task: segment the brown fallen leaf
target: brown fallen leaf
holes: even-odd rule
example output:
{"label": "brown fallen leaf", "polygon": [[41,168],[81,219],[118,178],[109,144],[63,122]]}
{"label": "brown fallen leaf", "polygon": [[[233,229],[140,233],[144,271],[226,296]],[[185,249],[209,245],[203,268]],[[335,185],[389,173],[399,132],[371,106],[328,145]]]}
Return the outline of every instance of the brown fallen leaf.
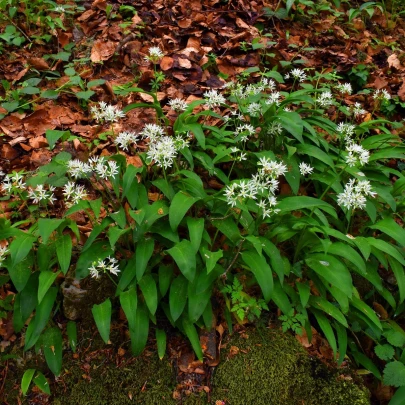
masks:
{"label": "brown fallen leaf", "polygon": [[94,42],[94,44],[91,51],[91,55],[90,58],[92,62],[96,62],[105,61],[111,58],[113,55],[116,49],[116,45],[114,42],[110,41],[105,41],[99,40]]}

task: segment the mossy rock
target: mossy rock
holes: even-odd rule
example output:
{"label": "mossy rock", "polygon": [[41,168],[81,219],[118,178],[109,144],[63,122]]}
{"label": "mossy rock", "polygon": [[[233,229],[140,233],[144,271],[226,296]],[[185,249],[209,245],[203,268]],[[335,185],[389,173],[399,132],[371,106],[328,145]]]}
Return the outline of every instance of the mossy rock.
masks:
{"label": "mossy rock", "polygon": [[284,334],[277,330],[248,330],[243,337],[238,334],[233,335],[221,353],[221,361],[215,372],[214,379],[213,400],[223,400],[226,404],[235,405],[253,404],[258,405],[299,405],[370,405],[370,400],[368,391],[350,381],[340,379],[337,371],[331,371],[316,358],[310,357],[295,338],[288,334]]}

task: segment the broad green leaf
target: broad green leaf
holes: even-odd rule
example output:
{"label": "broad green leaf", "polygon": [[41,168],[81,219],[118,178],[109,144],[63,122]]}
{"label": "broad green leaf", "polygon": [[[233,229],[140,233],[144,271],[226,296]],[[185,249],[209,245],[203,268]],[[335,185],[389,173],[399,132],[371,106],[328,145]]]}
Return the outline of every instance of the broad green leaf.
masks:
{"label": "broad green leaf", "polygon": [[335,356],[336,356],[337,350],[337,345],[335,336],[333,330],[329,321],[321,312],[316,310],[312,310],[315,316],[320,327],[328,341],[332,349]]}
{"label": "broad green leaf", "polygon": [[89,274],[89,269],[95,260],[96,261],[101,260],[106,258],[109,256],[114,254],[113,250],[110,248],[110,244],[106,240],[94,242],[85,252],[82,251],[76,264],[76,278],[81,279],[87,277]]}
{"label": "broad green leaf", "polygon": [[56,297],[58,290],[56,287],[51,287],[47,292],[41,302],[37,307],[35,316],[33,320],[32,320],[26,333],[24,350],[26,351],[35,345],[38,340],[40,335],[45,327],[47,323],[53,307]]}
{"label": "broad green leaf", "polygon": [[154,279],[151,274],[147,274],[142,277],[138,284],[142,292],[147,306],[151,314],[154,315],[156,311],[158,303],[157,287]]}
{"label": "broad green leaf", "polygon": [[297,287],[300,299],[301,304],[303,308],[305,308],[307,304],[310,297],[310,287],[308,283],[306,282],[304,283],[296,283],[296,287]]}
{"label": "broad green leaf", "polygon": [[272,299],[278,308],[285,314],[289,314],[291,310],[291,304],[288,297],[283,288],[279,280],[275,278],[274,283],[274,285]]}
{"label": "broad green leaf", "polygon": [[186,213],[195,202],[199,200],[199,198],[193,197],[180,190],[174,197],[170,205],[169,210],[169,222],[171,227],[173,231],[175,231]]}
{"label": "broad green leaf", "polygon": [[172,256],[183,275],[191,282],[193,281],[195,276],[196,270],[196,257],[193,246],[189,240],[183,240],[176,244],[170,249],[169,248],[166,252]]}
{"label": "broad green leaf", "polygon": [[75,93],[75,94],[78,99],[88,100],[96,93],[92,90],[89,90],[85,91],[80,91]]}
{"label": "broad green leaf", "polygon": [[57,141],[63,137],[67,137],[70,135],[70,131],[49,130],[48,130],[46,132],[46,138],[48,142],[49,146],[51,150],[53,149]]}
{"label": "broad green leaf", "polygon": [[151,238],[144,239],[138,242],[136,249],[136,254],[135,252],[136,258],[135,264],[136,270],[136,276],[138,281],[141,279],[152,256],[154,248],[154,240]]}
{"label": "broad green leaf", "polygon": [[393,358],[395,354],[395,350],[394,349],[391,345],[387,344],[381,345],[379,344],[374,347],[374,350],[376,354],[381,360],[385,360],[385,361],[389,360]]}
{"label": "broad green leaf", "polygon": [[108,298],[102,303],[98,305],[97,304],[93,305],[92,312],[95,321],[100,334],[104,342],[108,345],[110,332],[111,316],[112,308],[110,299]]}
{"label": "broad green leaf", "polygon": [[258,283],[261,288],[265,301],[268,302],[272,298],[273,286],[273,276],[272,271],[266,260],[255,251],[246,251],[241,254],[243,260],[247,265],[254,275]]}
{"label": "broad green leaf", "polygon": [[337,218],[336,210],[329,204],[319,199],[311,197],[305,196],[295,196],[291,197],[286,197],[279,201],[277,208],[281,210],[281,212],[286,211],[293,211],[305,209],[313,209],[318,208],[326,212],[332,216],[332,217]]}
{"label": "broad green leaf", "polygon": [[203,360],[203,354],[198,334],[195,327],[193,323],[186,319],[183,319],[182,325],[187,336],[196,354],[198,359],[201,361]]}
{"label": "broad green leaf", "polygon": [[271,241],[264,237],[259,237],[263,249],[270,261],[271,266],[277,275],[279,279],[281,284],[283,284],[284,276],[284,262],[279,250]]}
{"label": "broad green leaf", "polygon": [[401,246],[404,247],[405,245],[405,231],[392,217],[388,217],[384,219],[369,227],[372,229],[376,229],[383,232],[389,236]]}
{"label": "broad green leaf", "polygon": [[241,237],[240,231],[233,218],[227,217],[229,218],[223,219],[217,219],[219,220],[212,219],[212,222],[214,226],[232,242],[236,244],[240,241]]}
{"label": "broad green leaf", "polygon": [[72,254],[72,240],[70,234],[64,234],[58,238],[56,245],[56,252],[59,264],[64,275],[66,275],[69,268]]}
{"label": "broad green leaf", "polygon": [[322,297],[315,296],[311,296],[309,301],[312,307],[319,309],[323,311],[334,318],[341,324],[345,327],[347,328],[348,326],[346,319],[344,316],[337,307]]}
{"label": "broad green leaf", "polygon": [[277,115],[277,122],[279,122],[283,128],[296,138],[299,142],[304,143],[302,136],[303,132],[303,123],[301,118],[299,114],[295,112],[284,112]]}
{"label": "broad green leaf", "polygon": [[383,379],[385,385],[390,385],[396,387],[405,387],[405,366],[402,362],[398,361],[394,361],[387,364],[386,365],[384,370]]}
{"label": "broad green leaf", "polygon": [[39,277],[38,298],[38,303],[41,303],[42,300],[45,295],[55,280],[60,272],[55,273],[51,271],[41,271]]}
{"label": "broad green leaf", "polygon": [[365,355],[364,354],[357,351],[352,350],[351,353],[357,363],[360,364],[373,374],[377,379],[381,380],[381,374],[377,367],[370,358]]}
{"label": "broad green leaf", "polygon": [[22,378],[21,385],[21,389],[24,396],[27,394],[29,387],[36,370],[34,369],[27,369],[24,373]]}
{"label": "broad green leaf", "polygon": [[170,289],[169,297],[169,301],[170,313],[172,318],[174,322],[180,317],[184,310],[187,301],[188,283],[187,279],[184,276],[180,275],[172,281]]}
{"label": "broad green leaf", "polygon": [[382,330],[382,326],[380,321],[373,309],[371,308],[365,303],[361,300],[355,296],[353,295],[350,305],[351,305],[357,309],[369,319],[378,329]]}
{"label": "broad green leaf", "polygon": [[191,131],[194,135],[197,141],[203,150],[204,148],[205,150],[205,137],[201,124],[196,123],[192,123],[184,126],[185,131]]}
{"label": "broad green leaf", "polygon": [[162,297],[164,297],[166,294],[171,284],[171,282],[173,275],[173,266],[171,265],[165,266],[167,265],[161,265],[159,268],[158,272],[159,282],[159,290]]}
{"label": "broad green leaf", "polygon": [[197,281],[197,286],[195,285],[196,283],[189,283],[188,288],[188,310],[189,320],[192,322],[197,322],[204,312],[207,305],[210,300],[212,293],[212,287],[205,290],[199,293],[196,292],[198,285],[198,279]]}
{"label": "broad green leaf", "polygon": [[11,259],[11,266],[14,267],[23,260],[24,260],[32,248],[33,245],[37,238],[29,234],[25,234],[20,236],[13,240],[9,246],[10,253]]}
{"label": "broad green leaf", "polygon": [[107,235],[108,233],[108,239],[110,243],[111,249],[115,250],[115,246],[118,240],[125,234],[131,231],[131,228],[121,229],[117,226],[111,226],[108,230]]}
{"label": "broad green leaf", "polygon": [[390,264],[391,269],[395,276],[397,283],[399,291],[400,298],[399,303],[401,304],[405,299],[405,275],[404,268],[398,261],[391,257],[388,259]]}
{"label": "broad green leaf", "polygon": [[346,266],[339,260],[334,257],[329,255],[317,254],[312,254],[305,261],[308,266],[317,273],[328,282],[343,292],[346,296],[351,297],[353,288],[351,275]]}
{"label": "broad green leaf", "polygon": [[202,218],[195,218],[187,217],[187,224],[189,232],[190,241],[195,253],[197,253],[200,247],[201,242],[204,229],[204,219]]}
{"label": "broad green leaf", "polygon": [[22,291],[25,287],[31,275],[31,270],[34,264],[34,256],[32,251],[25,259],[17,264],[18,265],[8,267],[8,271],[11,279],[18,292]]}
{"label": "broad green leaf", "polygon": [[136,287],[132,287],[128,290],[120,293],[120,303],[128,321],[129,327],[130,329],[134,329],[138,301]]}
{"label": "broad green leaf", "polygon": [[77,341],[77,329],[76,322],[73,321],[69,321],[67,325],[67,333],[69,345],[73,352],[74,353],[76,353]]}
{"label": "broad green leaf", "polygon": [[130,328],[131,347],[134,355],[136,356],[140,355],[144,348],[147,342],[149,330],[149,317],[146,310],[144,306],[138,303],[134,324],[134,329]]}
{"label": "broad green leaf", "polygon": [[354,249],[346,244],[340,242],[336,242],[328,247],[328,253],[342,257],[346,259],[357,267],[360,271],[363,274],[367,273],[365,261],[362,258]]}
{"label": "broad green leaf", "polygon": [[43,243],[46,244],[50,236],[65,220],[63,219],[58,219],[54,218],[50,219],[46,218],[40,218],[38,221],[38,230]]}
{"label": "broad green leaf", "polygon": [[311,156],[326,164],[331,168],[333,169],[334,167],[334,163],[332,159],[329,154],[326,153],[319,148],[313,145],[307,144],[300,144],[296,146],[299,153],[300,154]]}
{"label": "broad green leaf", "polygon": [[205,248],[201,248],[201,254],[206,264],[207,274],[211,273],[211,272],[215,267],[219,259],[223,258],[223,250],[221,249],[217,250],[219,251],[212,252]]}
{"label": "broad green leaf", "polygon": [[48,381],[42,373],[38,371],[36,376],[33,381],[34,381],[35,385],[39,388],[44,392],[49,395],[51,394],[49,385]]}
{"label": "broad green leaf", "polygon": [[42,341],[44,348],[44,353],[47,364],[50,369],[55,376],[59,376],[61,371],[62,363],[62,335],[60,329],[56,327],[54,327],[46,330],[42,337]]}
{"label": "broad green leaf", "polygon": [[41,93],[41,97],[43,98],[52,99],[57,99],[59,95],[59,93],[55,90],[51,89],[47,89],[49,90],[46,90]]}
{"label": "broad green leaf", "polygon": [[388,243],[380,239],[373,238],[369,237],[370,238],[365,238],[369,244],[382,252],[386,253],[394,258],[400,263],[405,266],[405,260],[404,258],[401,254],[395,247]]}
{"label": "broad green leaf", "polygon": [[158,352],[159,359],[162,360],[165,354],[166,350],[166,340],[167,340],[165,331],[157,328],[156,331],[156,337]]}

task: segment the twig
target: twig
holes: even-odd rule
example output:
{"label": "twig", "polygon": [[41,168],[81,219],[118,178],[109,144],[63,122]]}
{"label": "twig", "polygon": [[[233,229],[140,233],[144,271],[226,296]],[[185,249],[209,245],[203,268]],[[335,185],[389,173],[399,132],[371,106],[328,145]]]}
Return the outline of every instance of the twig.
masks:
{"label": "twig", "polygon": [[221,276],[222,279],[225,279],[227,275],[227,274],[231,269],[232,267],[235,263],[238,257],[245,239],[243,239],[239,244],[237,251],[231,262],[225,271]]}

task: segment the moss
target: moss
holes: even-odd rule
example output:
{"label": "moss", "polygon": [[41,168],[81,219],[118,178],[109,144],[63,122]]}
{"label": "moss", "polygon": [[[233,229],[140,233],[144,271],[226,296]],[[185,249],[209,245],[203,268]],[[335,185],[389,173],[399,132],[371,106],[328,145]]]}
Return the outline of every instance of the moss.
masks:
{"label": "moss", "polygon": [[[233,336],[222,353],[222,360],[217,368],[214,378],[213,400],[224,400],[226,404],[237,405],[244,405],[250,403],[257,405],[325,405],[370,405],[369,395],[366,390],[351,382],[339,379],[338,374],[329,370],[317,359],[311,358],[292,336],[275,331],[264,330],[261,334],[253,330],[248,332],[249,338],[244,338],[238,335]],[[240,351],[230,358],[229,354],[231,346],[237,347]]]}

